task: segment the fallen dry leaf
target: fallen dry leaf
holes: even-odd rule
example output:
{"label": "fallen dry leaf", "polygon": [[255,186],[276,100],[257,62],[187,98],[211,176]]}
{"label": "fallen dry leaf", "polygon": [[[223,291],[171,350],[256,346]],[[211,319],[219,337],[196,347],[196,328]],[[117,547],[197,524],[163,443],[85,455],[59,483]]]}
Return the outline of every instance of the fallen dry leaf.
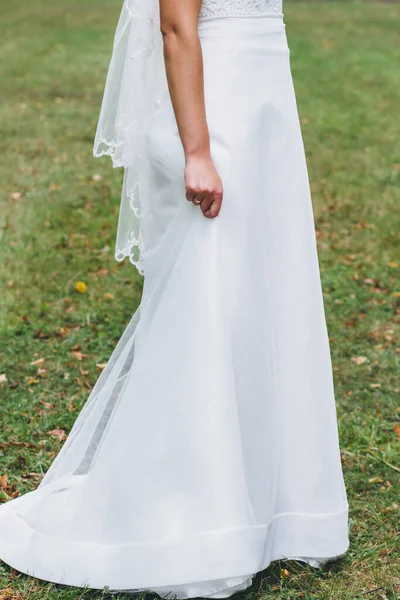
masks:
{"label": "fallen dry leaf", "polygon": [[98,370],[102,370],[106,367],[107,363],[98,363],[97,365],[96,363],[96,367]]}
{"label": "fallen dry leaf", "polygon": [[355,356],[357,357],[352,357],[351,359],[355,364],[360,365],[365,364],[368,360],[368,358],[364,356]]}
{"label": "fallen dry leaf", "polygon": [[6,374],[0,374],[0,383],[5,383],[7,382],[7,378]]}
{"label": "fallen dry leaf", "polygon": [[289,571],[286,569],[281,569],[280,579],[281,578],[290,576],[289,575]]}
{"label": "fallen dry leaf", "polygon": [[8,481],[8,477],[6,473],[5,475],[1,476],[0,477],[0,489],[3,493],[3,496],[2,500],[4,501],[4,495],[6,500],[16,498],[19,494],[14,485],[10,485]]}
{"label": "fallen dry leaf", "polygon": [[44,475],[40,473],[30,472],[30,473],[23,474],[21,478],[24,483],[28,481],[33,480],[36,482],[38,482],[42,480]]}
{"label": "fallen dry leaf", "polygon": [[367,481],[372,484],[373,483],[383,483],[383,479],[381,477],[378,476],[371,478]]}
{"label": "fallen dry leaf", "polygon": [[28,385],[34,385],[39,383],[39,380],[31,377],[25,377],[26,380]]}
{"label": "fallen dry leaf", "polygon": [[45,358],[40,358],[36,360],[35,360],[30,363],[32,365],[40,365],[44,363],[45,362]]}
{"label": "fallen dry leaf", "polygon": [[394,431],[398,438],[399,437],[400,439],[400,424],[398,423],[394,423],[393,427]]}
{"label": "fallen dry leaf", "polygon": [[0,443],[0,449],[3,449],[10,446],[18,446],[28,448],[35,448],[36,446],[35,444],[31,444],[27,442],[23,442],[12,441],[8,442]]}
{"label": "fallen dry leaf", "polygon": [[388,506],[390,507],[385,507],[381,509],[381,511],[383,514],[387,514],[391,512],[392,511],[392,507]]}
{"label": "fallen dry leaf", "polygon": [[73,357],[80,361],[82,361],[87,355],[82,352],[83,351],[77,350],[73,350],[70,352]]}
{"label": "fallen dry leaf", "polygon": [[66,433],[63,429],[57,428],[53,430],[48,432],[48,435],[50,435],[53,437],[54,437],[60,441],[60,442],[65,440],[67,438],[67,434]]}

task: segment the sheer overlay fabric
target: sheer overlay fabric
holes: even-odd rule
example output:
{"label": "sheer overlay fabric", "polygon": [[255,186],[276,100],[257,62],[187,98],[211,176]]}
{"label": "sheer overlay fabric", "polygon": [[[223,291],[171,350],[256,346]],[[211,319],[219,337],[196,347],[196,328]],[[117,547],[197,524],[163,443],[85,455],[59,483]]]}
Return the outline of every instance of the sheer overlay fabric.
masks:
{"label": "sheer overlay fabric", "polygon": [[158,0],[125,0],[115,35],[113,51],[108,73],[101,110],[94,143],[94,156],[99,157],[105,155],[111,156],[114,167],[125,167],[115,252],[115,258],[120,261],[127,257],[143,274],[143,266],[140,255],[143,246],[142,211],[142,198],[146,191],[146,181],[143,174],[144,168],[143,138],[148,122],[167,90],[160,29],[159,24],[159,7]]}

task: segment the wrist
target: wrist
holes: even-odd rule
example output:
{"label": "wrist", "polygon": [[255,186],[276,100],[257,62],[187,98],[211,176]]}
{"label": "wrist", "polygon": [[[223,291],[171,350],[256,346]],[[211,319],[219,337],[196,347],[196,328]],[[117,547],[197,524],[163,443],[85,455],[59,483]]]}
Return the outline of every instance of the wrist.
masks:
{"label": "wrist", "polygon": [[190,149],[186,149],[185,152],[185,159],[186,163],[194,159],[197,160],[201,159],[202,160],[211,160],[211,157],[210,148],[208,144],[207,146]]}

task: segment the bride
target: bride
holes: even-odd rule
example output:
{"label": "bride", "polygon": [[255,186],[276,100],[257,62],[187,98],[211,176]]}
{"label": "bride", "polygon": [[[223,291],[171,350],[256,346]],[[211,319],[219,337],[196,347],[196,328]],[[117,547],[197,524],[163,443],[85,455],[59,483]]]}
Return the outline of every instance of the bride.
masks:
{"label": "bride", "polygon": [[115,166],[124,166],[125,174],[118,229],[116,259],[127,257],[145,274],[142,302],[124,332],[63,447],[37,489],[0,507],[0,558],[18,570],[44,580],[76,586],[136,591],[148,590],[181,598],[204,597],[223,598],[250,587],[253,576],[277,559],[300,560],[318,568],[348,550],[348,506],[341,464],[330,354],[324,311],[307,170],[289,62],[289,54],[280,0],[125,0],[117,31],[95,143],[95,156],[110,155]]}

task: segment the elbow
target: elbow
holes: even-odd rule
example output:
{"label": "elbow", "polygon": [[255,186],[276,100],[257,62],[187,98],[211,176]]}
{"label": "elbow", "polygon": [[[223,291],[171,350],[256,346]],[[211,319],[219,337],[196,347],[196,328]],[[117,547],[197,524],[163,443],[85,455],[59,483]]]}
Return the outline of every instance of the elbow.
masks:
{"label": "elbow", "polygon": [[185,17],[170,15],[161,15],[160,29],[163,41],[164,59],[170,61],[194,51],[199,46],[199,40],[196,20]]}
{"label": "elbow", "polygon": [[167,19],[161,21],[160,28],[163,40],[165,50],[171,49],[172,50],[176,47],[183,47],[185,48],[190,47],[193,42],[196,38],[197,31],[194,31],[192,27],[186,23],[172,20],[165,20]]}
{"label": "elbow", "polygon": [[178,52],[181,45],[178,31],[176,27],[172,25],[168,24],[169,25],[162,25],[160,29],[161,29],[162,39],[163,40],[164,56],[165,59],[170,59]]}
{"label": "elbow", "polygon": [[162,20],[161,23],[160,28],[164,43],[170,40],[175,39],[180,36],[181,32],[181,27],[177,23],[167,20]]}

